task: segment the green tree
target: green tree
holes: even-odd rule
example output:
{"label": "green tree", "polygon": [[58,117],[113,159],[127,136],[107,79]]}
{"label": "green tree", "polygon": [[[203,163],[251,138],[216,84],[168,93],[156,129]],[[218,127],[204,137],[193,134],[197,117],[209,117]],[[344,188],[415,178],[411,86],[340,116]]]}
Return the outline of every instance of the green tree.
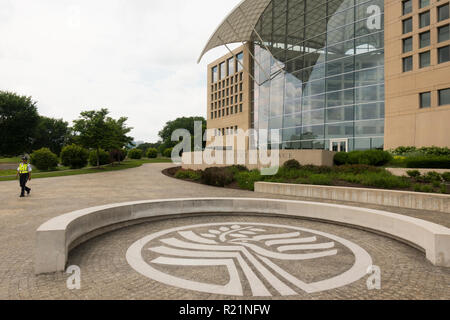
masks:
{"label": "green tree", "polygon": [[[181,117],[183,118],[178,118],[172,121],[167,122],[163,129],[158,133],[162,140],[162,144],[158,148],[162,154],[167,148],[172,148],[178,144],[178,142],[174,142],[171,140],[172,134],[175,130],[180,129],[185,129],[189,131],[191,135],[192,139],[191,146],[194,151],[194,138],[195,140],[194,123],[198,121],[202,122],[202,134],[201,141],[203,141],[203,135],[206,130],[206,120],[202,117]],[[204,147],[206,143],[202,142],[202,146]]]}
{"label": "green tree", "polygon": [[26,152],[31,152],[34,135],[39,121],[39,116],[37,110],[36,103],[31,97],[21,96],[10,92],[0,91],[0,155],[14,156]]}
{"label": "green tree", "polygon": [[83,147],[94,149],[96,151],[97,159],[97,166],[100,166],[100,150],[103,149],[109,151],[115,149],[120,149],[132,142],[133,138],[126,135],[133,129],[125,126],[127,120],[126,116],[116,120],[108,116],[109,112],[108,109],[102,109],[99,111],[86,111],[81,113],[79,119],[74,121],[73,131],[74,131],[76,138]]}
{"label": "green tree", "polygon": [[70,130],[67,122],[66,122],[61,119],[55,119],[41,116],[37,125],[36,132],[34,137],[33,148],[35,150],[45,147],[49,148],[55,154],[59,155],[61,151],[63,146],[67,143],[70,134]]}

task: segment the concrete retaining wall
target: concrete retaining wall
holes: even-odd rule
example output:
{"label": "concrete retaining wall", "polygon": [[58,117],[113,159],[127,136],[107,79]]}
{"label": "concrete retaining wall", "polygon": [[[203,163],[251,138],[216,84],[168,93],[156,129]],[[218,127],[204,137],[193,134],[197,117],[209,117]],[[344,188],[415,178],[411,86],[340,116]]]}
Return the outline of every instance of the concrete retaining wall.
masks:
{"label": "concrete retaining wall", "polygon": [[427,257],[434,265],[450,267],[450,229],[425,221],[387,212],[355,207],[308,202],[280,200],[236,198],[204,198],[200,199],[179,199],[124,203],[98,207],[77,211],[56,217],[40,226],[36,233],[35,274],[51,273],[65,270],[67,260],[69,252],[75,244],[79,243],[77,240],[94,231],[97,235],[107,231],[107,227],[125,223],[140,222],[144,219],[159,217],[165,217],[169,218],[174,215],[187,214],[197,214],[226,213],[278,215],[316,219],[352,225],[377,231],[402,239],[424,249]]}
{"label": "concrete retaining wall", "polygon": [[258,182],[254,184],[256,192],[320,199],[346,201],[379,205],[431,211],[450,213],[450,197],[449,195],[387,190],[340,187],[293,184]]}

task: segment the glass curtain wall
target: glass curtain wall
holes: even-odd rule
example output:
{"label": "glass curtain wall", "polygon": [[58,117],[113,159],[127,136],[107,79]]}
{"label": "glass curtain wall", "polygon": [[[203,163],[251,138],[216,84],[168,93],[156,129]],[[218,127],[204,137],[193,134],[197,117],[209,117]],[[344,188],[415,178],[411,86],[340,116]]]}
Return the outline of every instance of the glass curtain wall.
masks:
{"label": "glass curtain wall", "polygon": [[273,0],[265,11],[255,28],[256,32],[252,35],[254,61],[252,67],[255,78],[253,89],[253,124],[256,129],[281,129],[282,149],[330,149],[330,139],[348,139],[349,150],[384,148],[384,0]]}

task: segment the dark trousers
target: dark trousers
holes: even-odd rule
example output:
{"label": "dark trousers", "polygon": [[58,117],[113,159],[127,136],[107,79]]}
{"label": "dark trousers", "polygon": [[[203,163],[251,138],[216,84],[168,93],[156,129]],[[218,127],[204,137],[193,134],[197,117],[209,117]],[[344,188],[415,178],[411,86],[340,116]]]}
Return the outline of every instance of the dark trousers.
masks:
{"label": "dark trousers", "polygon": [[20,179],[21,195],[25,195],[24,194],[25,191],[29,192],[31,189],[27,187],[26,186],[27,183],[29,178],[29,174],[28,173],[26,174],[20,174]]}

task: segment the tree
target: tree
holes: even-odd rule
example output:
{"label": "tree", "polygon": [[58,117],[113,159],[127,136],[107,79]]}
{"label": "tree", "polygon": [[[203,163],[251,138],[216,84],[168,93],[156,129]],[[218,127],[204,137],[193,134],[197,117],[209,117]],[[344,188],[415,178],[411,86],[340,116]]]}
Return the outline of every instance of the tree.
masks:
{"label": "tree", "polygon": [[[178,118],[172,121],[167,122],[163,129],[158,133],[162,140],[162,144],[158,147],[161,153],[168,148],[172,148],[176,146],[178,142],[171,141],[172,134],[175,130],[180,129],[185,129],[189,131],[193,140],[194,138],[194,122],[198,121],[202,122],[202,135],[201,139],[203,142],[203,135],[206,130],[206,120],[202,117],[181,117],[183,118]],[[192,151],[195,145],[192,140]],[[202,146],[204,147],[205,142]]]}
{"label": "tree", "polygon": [[79,119],[74,121],[73,130],[79,143],[85,147],[95,149],[97,156],[97,166],[100,166],[100,150],[103,149],[109,151],[116,149],[120,149],[132,142],[133,138],[126,135],[133,129],[125,126],[127,118],[123,117],[117,120],[107,116],[109,113],[108,109],[102,109],[99,111],[86,111],[81,113]]}
{"label": "tree", "polygon": [[15,156],[23,153],[32,151],[32,144],[34,135],[39,121],[39,117],[36,106],[36,102],[30,97],[22,96],[10,92],[0,91],[0,154],[3,155]]}
{"label": "tree", "polygon": [[46,147],[50,149],[55,154],[59,155],[61,151],[63,146],[67,143],[70,134],[70,130],[67,123],[61,119],[55,119],[41,116],[39,120],[34,138],[33,146],[33,150],[37,150],[41,148]]}

